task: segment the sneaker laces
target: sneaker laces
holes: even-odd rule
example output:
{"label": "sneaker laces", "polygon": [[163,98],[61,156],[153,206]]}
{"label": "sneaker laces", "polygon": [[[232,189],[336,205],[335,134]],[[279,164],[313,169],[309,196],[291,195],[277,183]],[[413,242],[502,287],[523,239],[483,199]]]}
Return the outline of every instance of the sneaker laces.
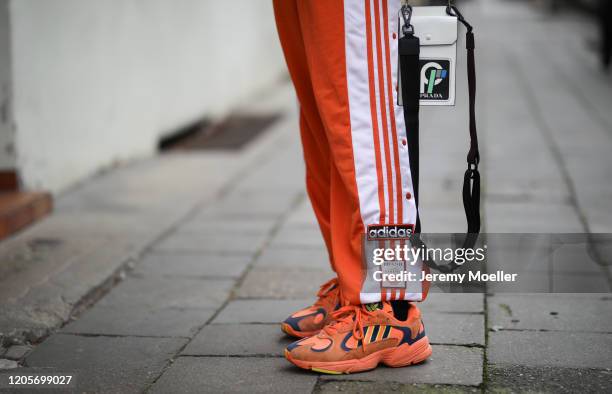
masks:
{"label": "sneaker laces", "polygon": [[[330,336],[342,329],[352,324],[352,334],[358,342],[364,339],[364,330],[362,321],[364,316],[369,316],[374,317],[373,313],[365,309],[360,305],[346,305],[335,311],[331,315],[332,321],[321,330],[327,335]],[[365,352],[366,345],[364,341],[362,344]]]}

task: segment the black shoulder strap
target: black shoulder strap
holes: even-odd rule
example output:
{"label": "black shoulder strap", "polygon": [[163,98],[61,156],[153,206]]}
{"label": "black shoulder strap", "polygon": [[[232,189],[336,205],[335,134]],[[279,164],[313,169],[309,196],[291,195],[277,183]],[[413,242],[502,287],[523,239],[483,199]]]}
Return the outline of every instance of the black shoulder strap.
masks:
{"label": "black shoulder strap", "polygon": [[[480,177],[478,166],[480,159],[477,135],[475,109],[476,87],[476,78],[474,54],[475,43],[474,39],[473,28],[464,18],[455,6],[450,6],[446,8],[448,14],[455,17],[467,28],[466,39],[468,84],[469,98],[469,121],[470,147],[467,157],[468,167],[464,175],[462,195],[467,222],[467,233],[462,243],[462,248],[473,248],[477,241],[480,230]],[[418,157],[419,125],[418,121],[419,113],[419,85],[420,81],[419,58],[419,39],[415,35],[409,20],[412,10],[410,6],[401,9],[404,20],[404,34],[399,41],[400,72],[401,78],[401,91],[404,108],[404,117],[407,129],[407,137],[409,146],[410,164],[414,187],[416,204],[418,210]],[[454,262],[440,266],[434,260],[424,259],[424,263],[430,267],[441,272],[450,272],[461,266]],[[410,238],[414,247],[421,248],[426,247],[420,236],[420,219],[417,219],[415,234]]]}
{"label": "black shoulder strap", "polygon": [[475,109],[476,93],[476,77],[474,51],[475,47],[475,41],[472,27],[455,6],[447,6],[447,13],[452,16],[456,16],[459,21],[466,27],[467,70],[469,101],[469,122],[470,148],[467,157],[468,168],[464,174],[463,197],[464,207],[468,224],[468,233],[479,233],[481,224],[480,219],[480,175],[478,169],[480,158],[478,144]]}
{"label": "black shoulder strap", "polygon": [[[405,124],[409,158],[410,169],[412,178],[415,204],[416,204],[418,213],[419,191],[419,104],[420,96],[419,92],[420,76],[419,64],[420,50],[420,41],[418,37],[414,36],[412,28],[409,24],[409,13],[404,20],[404,27],[403,36],[400,38],[398,51],[400,60],[400,81]],[[420,233],[420,219],[417,214],[417,219],[415,227],[415,232]]]}

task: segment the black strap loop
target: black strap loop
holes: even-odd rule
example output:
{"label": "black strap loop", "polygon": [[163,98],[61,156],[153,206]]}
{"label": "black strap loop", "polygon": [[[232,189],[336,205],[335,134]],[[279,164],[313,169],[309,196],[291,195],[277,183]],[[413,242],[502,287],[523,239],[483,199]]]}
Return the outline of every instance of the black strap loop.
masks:
{"label": "black strap loop", "polygon": [[457,17],[458,21],[462,23],[466,28],[468,32],[472,32],[473,28],[465,19],[456,6],[452,5],[448,5],[446,9],[447,14],[451,16]]}

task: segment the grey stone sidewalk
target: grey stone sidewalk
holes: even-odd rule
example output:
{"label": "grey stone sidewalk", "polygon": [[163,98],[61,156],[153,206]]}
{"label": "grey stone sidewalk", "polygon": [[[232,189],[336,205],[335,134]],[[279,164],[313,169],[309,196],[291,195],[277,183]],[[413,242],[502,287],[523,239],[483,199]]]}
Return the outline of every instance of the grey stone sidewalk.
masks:
{"label": "grey stone sidewalk", "polygon": [[[55,214],[12,240],[0,244],[0,277],[11,278],[0,283],[0,332],[7,349],[0,347],[0,374],[52,371],[76,374],[79,392],[283,392],[304,393],[420,391],[443,392],[612,392],[612,296],[608,294],[431,294],[422,306],[425,323],[435,352],[426,364],[400,369],[382,368],[358,375],[322,376],[296,369],[282,358],[282,349],[290,342],[280,331],[277,323],[294,310],[312,302],[319,285],[333,276],[303,186],[303,168],[292,89],[284,84],[249,110],[256,111],[278,110],[286,116],[245,151],[233,153],[172,154],[118,168],[84,183],[60,197]],[[485,230],[489,232],[612,232],[612,101],[611,77],[598,73],[593,54],[585,50],[585,40],[595,34],[594,29],[576,15],[542,16],[523,2],[485,0],[466,3],[464,12],[477,28],[479,125],[485,187],[483,201]],[[422,212],[424,232],[463,232],[465,227],[459,185],[464,169],[467,135],[465,68],[458,69],[458,106],[453,109],[422,109]],[[609,270],[603,270],[594,274],[609,283]],[[2,370],[19,362],[17,369]]]}

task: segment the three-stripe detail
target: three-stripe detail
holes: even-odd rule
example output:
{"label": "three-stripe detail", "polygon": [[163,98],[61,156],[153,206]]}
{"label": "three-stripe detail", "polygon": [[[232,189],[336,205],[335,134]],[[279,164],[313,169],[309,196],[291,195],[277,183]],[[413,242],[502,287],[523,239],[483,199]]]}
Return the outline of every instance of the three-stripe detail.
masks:
{"label": "three-stripe detail", "polygon": [[404,202],[403,198],[402,175],[400,164],[398,138],[393,95],[394,84],[392,78],[389,30],[389,17],[387,0],[365,0],[366,36],[370,100],[370,109],[372,120],[375,154],[378,182],[378,195],[380,210],[380,223],[403,223]]}
{"label": "three-stripe detail", "polygon": [[384,325],[376,325],[374,326],[369,326],[364,328],[364,332],[363,343],[367,344],[382,340],[387,338],[391,331],[392,326]]}

